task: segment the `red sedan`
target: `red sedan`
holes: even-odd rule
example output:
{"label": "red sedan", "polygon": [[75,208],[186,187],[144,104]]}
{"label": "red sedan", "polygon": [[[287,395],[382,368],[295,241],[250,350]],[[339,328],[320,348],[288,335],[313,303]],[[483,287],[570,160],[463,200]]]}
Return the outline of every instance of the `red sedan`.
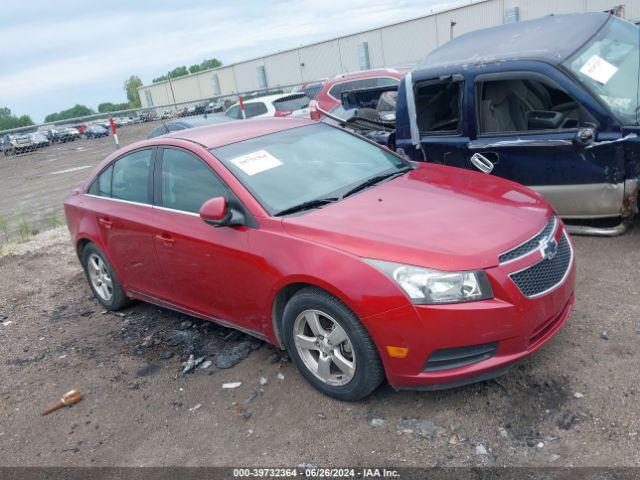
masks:
{"label": "red sedan", "polygon": [[131,299],[139,299],[241,329],[287,350],[303,376],[318,390],[342,400],[355,400],[370,394],[385,378],[395,388],[438,389],[495,377],[549,340],[566,321],[574,301],[574,262],[572,245],[561,221],[543,198],[525,187],[484,174],[430,164],[414,164],[382,147],[335,127],[300,119],[258,119],[180,131],[127,146],[108,157],[64,205],[73,241],[96,299],[108,309],[120,309]]}

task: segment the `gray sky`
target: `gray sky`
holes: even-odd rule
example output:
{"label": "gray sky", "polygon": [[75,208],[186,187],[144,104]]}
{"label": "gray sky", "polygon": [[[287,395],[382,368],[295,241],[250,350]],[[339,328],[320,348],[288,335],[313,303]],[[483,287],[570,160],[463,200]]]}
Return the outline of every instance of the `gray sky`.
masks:
{"label": "gray sky", "polygon": [[81,103],[95,109],[100,102],[126,102],[122,84],[130,74],[138,74],[145,83],[177,66],[199,63],[206,58],[216,57],[226,64],[325,39],[427,14],[469,0],[254,0],[236,1],[230,0],[206,1],[184,0],[93,1],[59,0],[54,2],[30,0],[2,0],[2,14],[0,18],[0,45],[4,46],[0,61],[0,106],[7,106],[17,115],[28,114],[38,123],[45,115]]}

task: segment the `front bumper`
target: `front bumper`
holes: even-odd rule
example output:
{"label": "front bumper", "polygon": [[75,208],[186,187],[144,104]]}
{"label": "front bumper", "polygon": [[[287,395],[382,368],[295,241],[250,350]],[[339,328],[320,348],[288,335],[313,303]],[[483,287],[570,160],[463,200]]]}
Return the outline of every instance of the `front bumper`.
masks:
{"label": "front bumper", "polygon": [[[533,298],[525,297],[511,280],[508,275],[522,266],[521,261],[487,270],[496,297],[490,300],[446,305],[409,305],[365,319],[365,323],[378,347],[389,383],[395,388],[402,389],[433,390],[452,387],[489,379],[505,373],[512,364],[536,351],[558,332],[569,316],[574,303],[575,262],[572,258],[568,272],[562,283],[547,293]],[[495,351],[489,358],[455,368],[432,371],[427,368],[427,361],[433,353],[442,350],[497,343]],[[386,346],[397,346],[407,348],[408,352],[405,358],[394,358],[388,354]]]}

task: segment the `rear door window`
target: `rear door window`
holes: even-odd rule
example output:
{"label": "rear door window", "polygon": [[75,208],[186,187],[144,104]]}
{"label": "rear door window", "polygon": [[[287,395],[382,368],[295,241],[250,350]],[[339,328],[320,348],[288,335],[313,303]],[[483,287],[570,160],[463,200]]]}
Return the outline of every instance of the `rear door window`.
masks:
{"label": "rear door window", "polygon": [[112,165],[100,174],[97,184],[97,190],[96,194],[100,196],[107,197],[111,197],[111,185],[112,181],[113,165]]}
{"label": "rear door window", "polygon": [[202,160],[193,154],[181,149],[171,148],[164,148],[162,157],[161,178],[162,203],[163,207],[186,212],[197,213],[205,202],[213,197],[227,196],[227,189],[225,185]]}
{"label": "rear door window", "polygon": [[148,193],[149,177],[152,149],[143,149],[127,154],[116,161],[113,166],[111,194],[112,198],[139,203],[150,203]]}

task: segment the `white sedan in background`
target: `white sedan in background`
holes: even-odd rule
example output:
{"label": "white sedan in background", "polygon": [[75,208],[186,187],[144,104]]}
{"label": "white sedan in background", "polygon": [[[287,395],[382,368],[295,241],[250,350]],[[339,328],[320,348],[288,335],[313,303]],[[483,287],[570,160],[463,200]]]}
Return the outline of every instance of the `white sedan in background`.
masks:
{"label": "white sedan in background", "polygon": [[[244,101],[245,113],[245,118],[264,117],[288,117],[309,118],[309,98],[303,93],[287,93],[260,97]],[[226,116],[236,119],[241,119],[243,118],[239,103],[235,103],[224,112]]]}

